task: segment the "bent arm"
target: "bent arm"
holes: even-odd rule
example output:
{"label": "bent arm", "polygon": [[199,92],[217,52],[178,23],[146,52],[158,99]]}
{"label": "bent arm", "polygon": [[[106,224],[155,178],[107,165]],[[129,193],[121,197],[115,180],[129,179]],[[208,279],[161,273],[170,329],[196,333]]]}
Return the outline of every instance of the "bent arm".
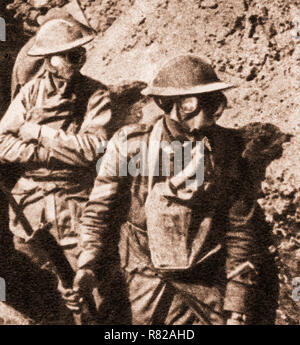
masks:
{"label": "bent arm", "polygon": [[25,124],[25,128],[21,129],[26,132],[30,132],[32,139],[36,139],[40,144],[51,152],[51,157],[69,165],[87,167],[99,157],[99,153],[103,153],[106,145],[106,140],[108,140],[110,135],[107,130],[111,123],[112,119],[111,106],[111,102],[107,91],[99,90],[91,97],[88,106],[87,113],[78,134],[68,134],[62,130],[55,130],[46,125],[41,125],[29,123]]}
{"label": "bent arm", "polygon": [[257,246],[256,237],[256,230],[254,218],[257,206],[256,193],[249,177],[244,175],[237,184],[233,187],[237,191],[233,198],[229,212],[229,228],[225,237],[227,253],[226,264],[226,273],[228,279],[224,303],[224,309],[227,310],[246,314],[249,312],[254,291],[257,280],[257,274],[255,268],[255,264],[257,259],[256,250]]}
{"label": "bent arm", "polygon": [[80,242],[81,253],[79,257],[78,264],[78,268],[89,268],[93,269],[96,265],[101,265],[102,258],[104,257],[105,245],[105,239],[110,230],[110,224],[114,203],[117,197],[120,185],[124,178],[120,176],[119,171],[127,162],[127,158],[120,154],[117,142],[116,137],[113,137],[108,146],[107,150],[102,159],[101,166],[88,202],[81,218]]}
{"label": "bent arm", "polygon": [[46,162],[48,158],[49,152],[45,149],[34,143],[27,143],[18,137],[19,128],[24,124],[26,113],[25,103],[22,90],[12,102],[7,111],[0,122],[0,161],[6,163],[18,163],[25,164],[29,163]]}

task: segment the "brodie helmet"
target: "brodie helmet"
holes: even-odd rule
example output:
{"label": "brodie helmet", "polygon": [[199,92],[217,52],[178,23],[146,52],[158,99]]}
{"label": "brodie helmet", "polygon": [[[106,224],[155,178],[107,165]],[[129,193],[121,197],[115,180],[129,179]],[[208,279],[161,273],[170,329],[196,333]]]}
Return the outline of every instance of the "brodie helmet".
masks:
{"label": "brodie helmet", "polygon": [[43,24],[37,33],[33,47],[29,50],[28,55],[33,56],[45,56],[65,52],[84,45],[94,39],[93,35],[87,33],[85,26],[78,22],[74,20],[60,19],[51,19]]}
{"label": "brodie helmet", "polygon": [[147,88],[142,91],[142,94],[148,96],[178,96],[198,94],[224,90],[233,87],[233,85],[220,81],[213,69],[210,65],[198,56],[190,55],[183,55],[174,58],[169,61],[161,68]]}

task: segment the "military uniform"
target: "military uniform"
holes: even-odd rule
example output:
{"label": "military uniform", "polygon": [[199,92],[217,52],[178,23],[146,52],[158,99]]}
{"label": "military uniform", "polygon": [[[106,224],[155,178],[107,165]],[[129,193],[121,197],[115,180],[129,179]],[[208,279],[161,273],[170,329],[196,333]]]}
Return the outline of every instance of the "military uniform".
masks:
{"label": "military uniform", "polygon": [[[227,275],[241,264],[249,260],[255,263],[255,225],[253,221],[256,208],[255,193],[251,185],[251,179],[248,174],[247,165],[241,155],[243,143],[235,131],[215,125],[211,127],[205,136],[205,162],[204,181],[192,203],[185,200],[180,201],[192,208],[195,219],[195,226],[200,229],[201,239],[199,254],[199,264],[189,270],[172,274],[164,274],[153,266],[150,253],[146,222],[145,205],[148,193],[148,177],[143,174],[132,176],[124,174],[131,159],[148,146],[153,127],[145,125],[132,125],[124,128],[114,135],[102,160],[100,171],[81,219],[80,236],[81,252],[78,263],[78,268],[95,270],[95,266],[103,270],[109,265],[110,245],[110,239],[117,238],[120,230],[119,248],[121,263],[128,287],[133,324],[223,324],[226,319],[224,310],[248,313],[251,308],[250,302],[255,286],[255,277],[237,275],[232,279],[226,280]],[[154,124],[162,129],[162,140],[170,143],[180,138],[173,121],[166,116]],[[147,154],[139,156],[136,162],[139,166],[146,166]],[[125,221],[120,229],[117,223],[122,222],[121,215],[124,208],[126,209]],[[155,179],[161,181],[167,177],[160,176]]]}
{"label": "military uniform", "polygon": [[[104,149],[105,142],[110,135],[111,110],[110,97],[106,88],[100,83],[77,73],[68,84],[57,78],[44,67],[39,75],[24,86],[11,104],[0,124],[0,158],[2,163],[16,163],[20,165],[24,172],[12,190],[13,195],[20,206],[34,231],[46,224],[51,224],[49,231],[63,249],[66,256],[73,269],[76,270],[77,253],[78,221],[81,215],[82,209],[88,198],[96,173],[95,167],[100,154]],[[16,249],[30,257],[32,261],[41,266],[45,265],[49,260],[47,253],[34,245],[26,242],[28,238],[14,211],[10,210],[10,228],[14,235],[14,241]],[[32,140],[23,140],[21,133],[26,137],[26,132]]]}

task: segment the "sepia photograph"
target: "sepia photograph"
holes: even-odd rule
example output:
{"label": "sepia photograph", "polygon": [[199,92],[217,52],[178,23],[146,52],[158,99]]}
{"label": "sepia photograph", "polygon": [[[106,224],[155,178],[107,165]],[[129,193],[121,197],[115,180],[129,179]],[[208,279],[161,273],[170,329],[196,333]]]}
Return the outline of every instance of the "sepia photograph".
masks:
{"label": "sepia photograph", "polygon": [[103,326],[102,341],[199,341],[199,325],[300,325],[300,0],[2,0],[0,6],[0,325],[66,325]]}

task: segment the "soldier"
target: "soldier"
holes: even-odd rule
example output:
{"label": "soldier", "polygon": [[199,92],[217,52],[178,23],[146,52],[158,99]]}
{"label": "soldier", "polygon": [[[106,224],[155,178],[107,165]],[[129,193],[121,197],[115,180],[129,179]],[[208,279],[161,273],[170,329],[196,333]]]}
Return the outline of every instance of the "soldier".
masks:
{"label": "soldier", "polygon": [[[83,46],[92,40],[93,36],[87,35],[85,30],[79,22],[56,18],[49,20],[42,25],[28,54],[32,56],[43,58],[43,66],[37,75],[23,87],[14,99],[0,123],[0,155],[1,163],[17,163],[24,171],[11,192],[22,210],[22,217],[26,218],[33,230],[41,229],[50,233],[59,245],[73,270],[76,270],[77,252],[78,222],[82,209],[88,198],[96,173],[95,164],[106,140],[110,137],[112,129],[111,118],[111,99],[106,87],[97,81],[84,76],[79,72],[85,61],[86,52]],[[27,237],[23,224],[19,221],[20,213],[17,217],[14,210],[10,209],[10,228],[14,236],[14,244],[17,251],[24,254],[40,267],[54,271],[48,253]],[[65,289],[60,280],[59,289],[68,304],[72,304],[70,289]],[[45,296],[46,292],[39,289],[41,295]],[[49,308],[41,310],[45,315]],[[36,286],[44,282],[35,281]]]}
{"label": "soldier", "polygon": [[[36,37],[32,36],[21,49],[18,53],[14,65],[11,78],[11,100],[15,97],[23,86],[33,78],[40,72],[40,69],[43,65],[43,56],[29,56],[28,53],[34,44]],[[45,22],[55,18],[65,19],[69,21],[73,21],[77,19],[76,18],[75,13],[62,7],[63,8],[53,8],[44,15],[40,15],[38,18],[38,24],[41,25]],[[84,25],[80,26],[86,35],[91,35],[95,32],[90,28],[89,29],[88,24],[82,17],[81,23]],[[38,29],[38,25],[36,28]]]}
{"label": "soldier", "polygon": [[[127,284],[133,324],[244,324],[250,321],[251,299],[255,290],[256,277],[255,264],[255,226],[253,219],[256,207],[255,192],[251,185],[251,178],[246,161],[242,157],[242,142],[234,130],[221,127],[215,123],[225,108],[227,100],[222,91],[232,86],[220,81],[210,65],[197,56],[187,55],[177,57],[169,61],[157,74],[150,86],[143,91],[143,95],[152,96],[164,113],[153,125],[133,125],[125,127],[114,135],[102,160],[99,173],[81,219],[80,236],[81,253],[78,262],[78,270],[74,282],[74,290],[79,291],[92,288],[96,283],[95,272],[105,268],[109,263],[109,239],[117,236],[115,222],[123,205],[129,204],[127,217],[120,234],[119,251]],[[181,170],[176,163],[170,164],[170,176],[164,176],[162,166],[166,159],[162,151],[171,152],[169,158],[176,155],[178,141],[180,149],[191,143],[191,157]],[[197,151],[197,142],[203,143],[204,163]],[[140,169],[132,170],[134,162]],[[99,285],[105,288],[104,278]],[[201,165],[204,170],[204,180],[201,172]],[[164,142],[164,146],[156,144]]]}

